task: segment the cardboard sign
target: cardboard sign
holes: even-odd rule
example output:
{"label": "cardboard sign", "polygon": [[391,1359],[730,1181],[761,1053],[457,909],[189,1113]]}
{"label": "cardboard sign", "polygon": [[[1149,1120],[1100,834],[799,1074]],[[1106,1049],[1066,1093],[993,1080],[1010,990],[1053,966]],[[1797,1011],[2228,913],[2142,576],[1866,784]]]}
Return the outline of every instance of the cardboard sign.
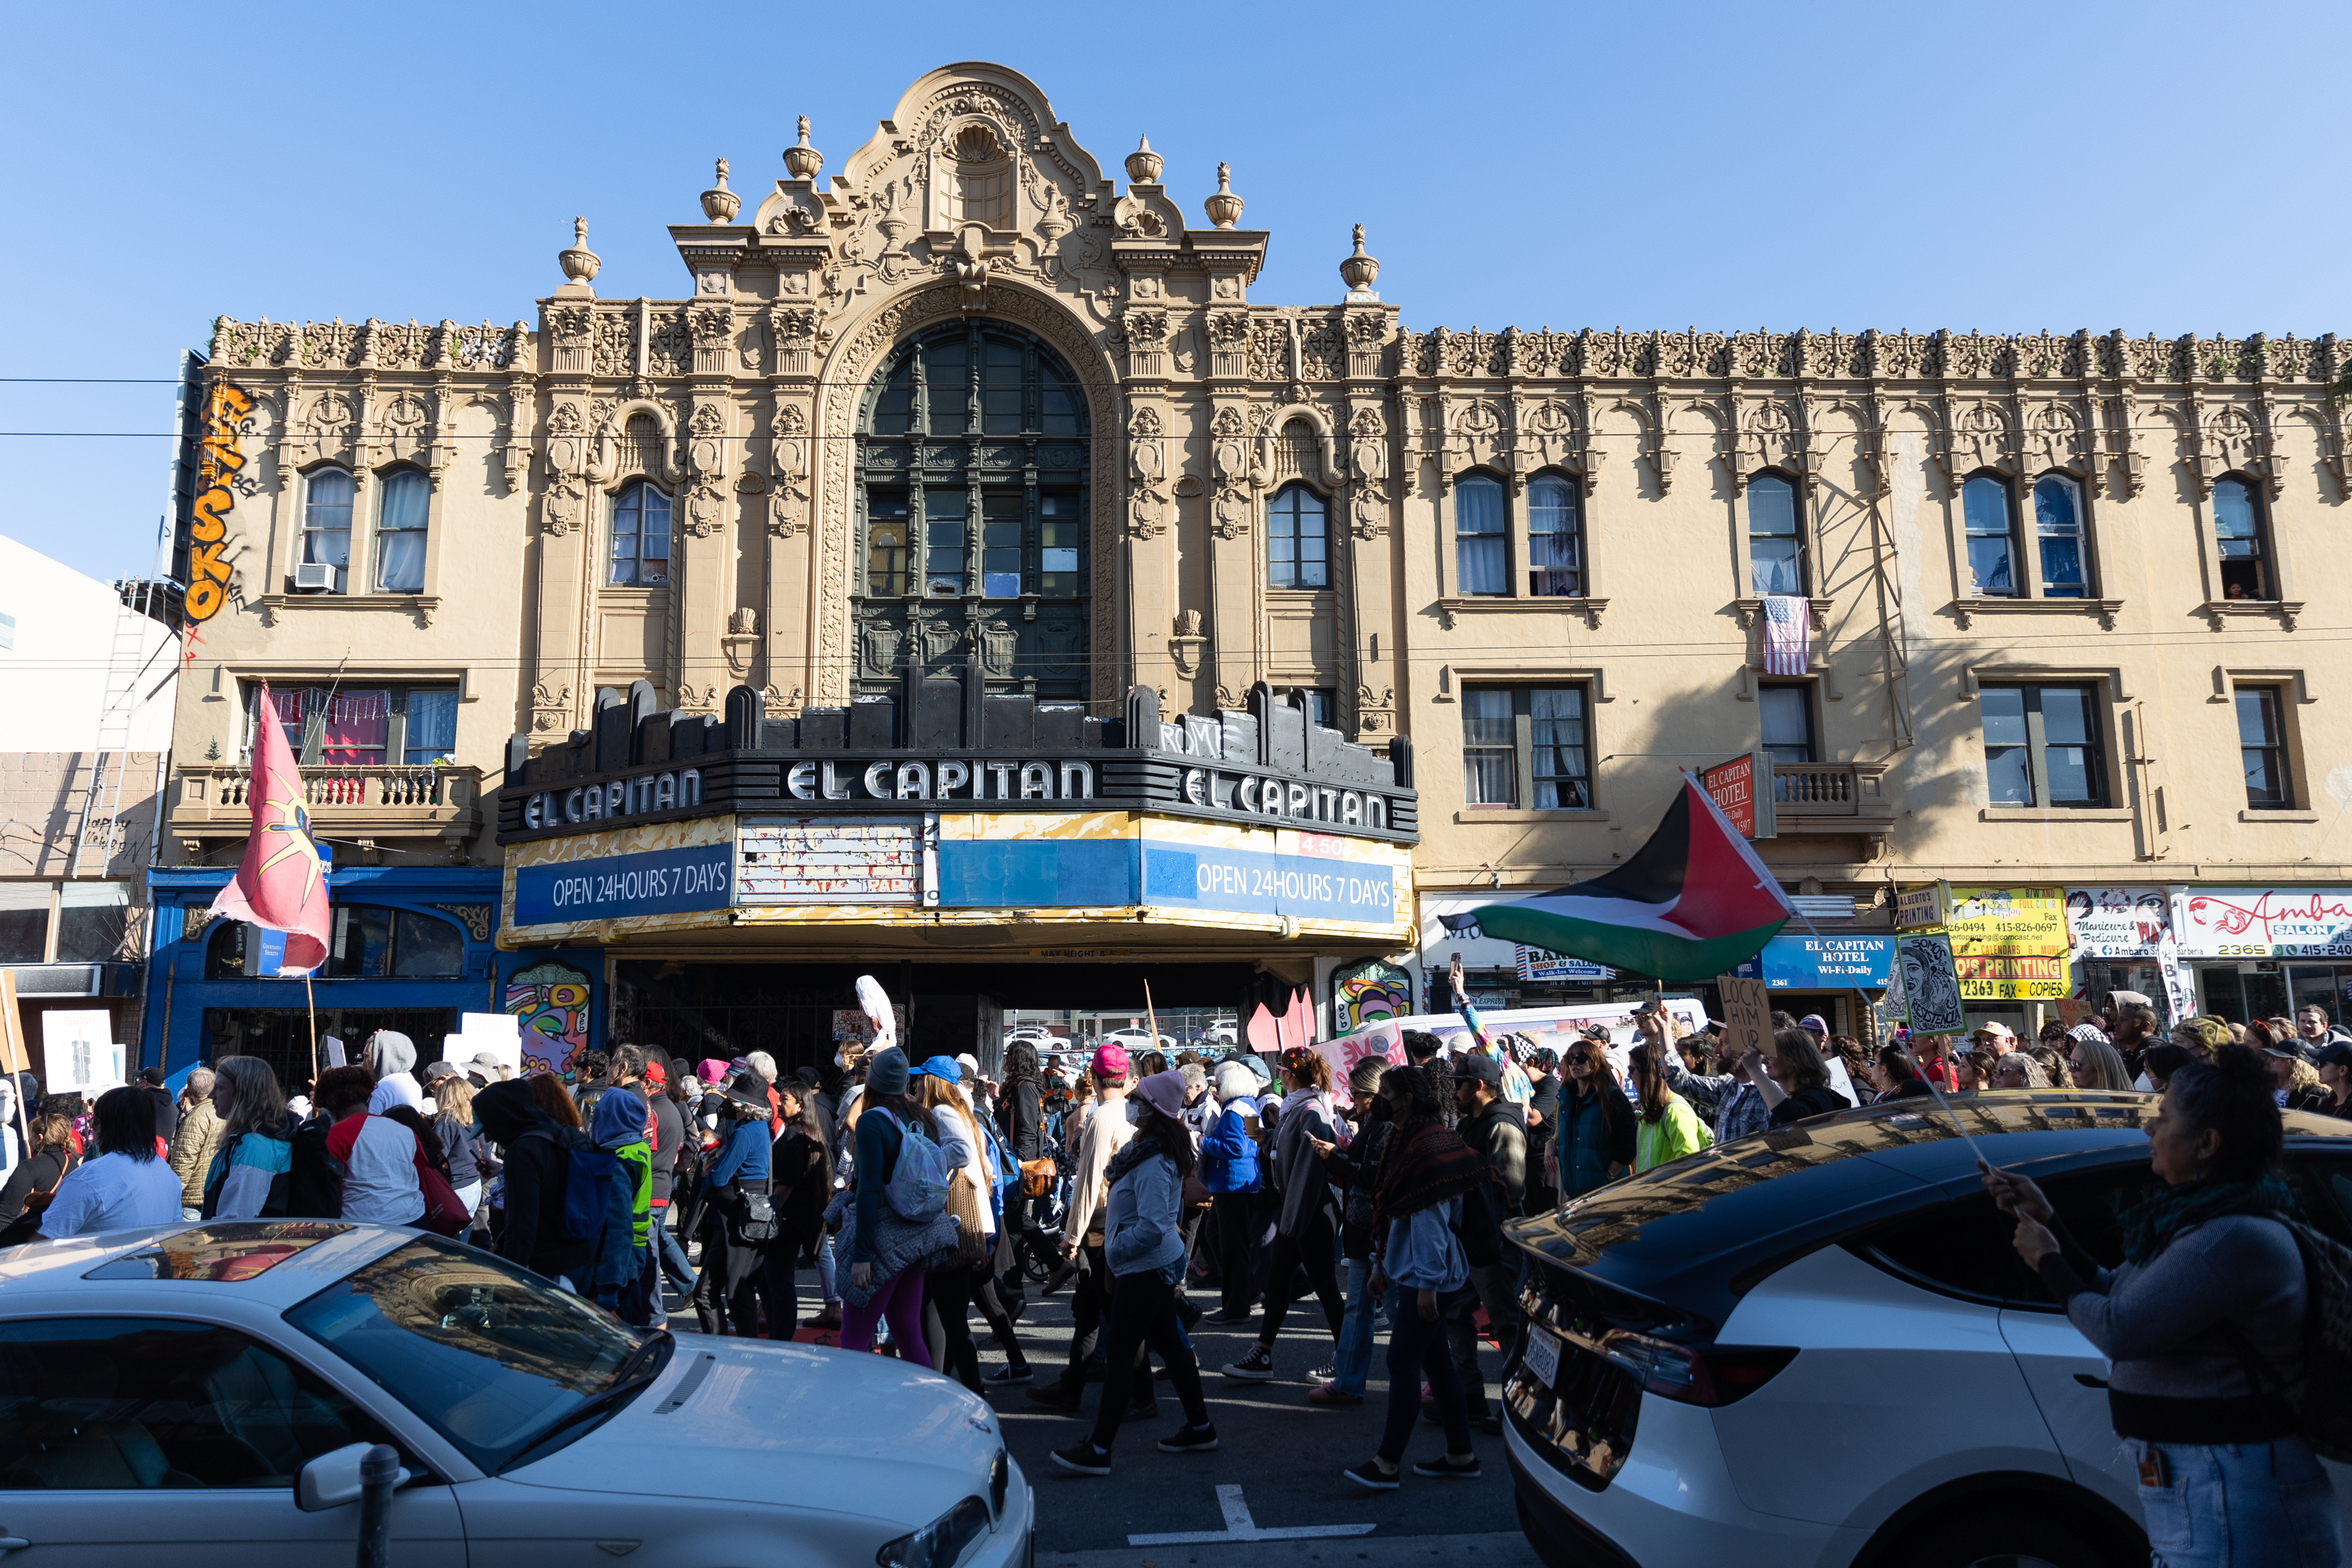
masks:
{"label": "cardboard sign", "polygon": [[1896,942],[1897,958],[1911,1030],[1916,1034],[1948,1034],[1959,1032],[1964,1023],[1963,997],[1949,934],[1940,927],[1930,931],[1899,933]]}
{"label": "cardboard sign", "polygon": [[0,1071],[13,1073],[31,1070],[31,1062],[22,1029],[13,971],[0,966]]}
{"label": "cardboard sign", "polygon": [[91,1095],[124,1084],[125,1047],[113,1042],[110,1013],[101,1010],[52,1011],[43,1015],[45,1067],[43,1089],[49,1094],[74,1093]]}
{"label": "cardboard sign", "polygon": [[1750,1048],[1760,1052],[1771,1037],[1770,1005],[1765,982],[1761,979],[1724,975],[1716,982],[1726,1027],[1720,1048],[1720,1060],[1727,1064],[1737,1063]]}
{"label": "cardboard sign", "polygon": [[444,1059],[463,1069],[476,1056],[486,1052],[519,1076],[521,1072],[520,1019],[517,1015],[501,1013],[463,1013],[459,1034],[444,1041]]}

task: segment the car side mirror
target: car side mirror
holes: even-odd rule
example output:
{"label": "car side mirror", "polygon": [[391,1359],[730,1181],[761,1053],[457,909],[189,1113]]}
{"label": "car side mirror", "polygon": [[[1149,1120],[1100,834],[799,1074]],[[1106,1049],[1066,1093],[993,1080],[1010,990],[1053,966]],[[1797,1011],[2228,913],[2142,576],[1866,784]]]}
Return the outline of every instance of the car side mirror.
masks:
{"label": "car side mirror", "polygon": [[361,1463],[373,1445],[357,1442],[317,1457],[305,1465],[297,1477],[295,1490],[298,1509],[307,1512],[322,1511],[359,1501],[364,1489]]}

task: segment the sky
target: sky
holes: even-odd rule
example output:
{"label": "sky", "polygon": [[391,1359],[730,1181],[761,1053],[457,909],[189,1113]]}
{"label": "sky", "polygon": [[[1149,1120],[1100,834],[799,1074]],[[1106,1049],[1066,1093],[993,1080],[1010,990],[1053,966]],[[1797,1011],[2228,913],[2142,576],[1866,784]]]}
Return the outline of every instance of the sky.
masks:
{"label": "sky", "polygon": [[[694,221],[718,155],[754,205],[806,113],[831,176],[922,72],[956,60],[993,59],[1026,73],[1108,174],[1147,134],[1192,222],[1226,160],[1249,226],[1273,234],[1256,302],[1336,302],[1350,226],[1360,221],[1406,326],[1770,330],[2352,333],[2343,279],[2352,228],[2341,163],[2351,7],[2334,0],[2213,4],[1720,5],[1202,3],[1108,13],[1017,3],[839,7],[475,4],[28,6],[9,24],[20,68],[1,98],[0,440],[15,461],[0,530],[101,579],[150,572],[170,479],[171,381],[183,351],[207,345],[213,318],[534,321],[577,214],[588,217],[602,297],[683,298],[688,280],[665,226]],[[57,378],[151,378],[164,384],[62,384]]]}

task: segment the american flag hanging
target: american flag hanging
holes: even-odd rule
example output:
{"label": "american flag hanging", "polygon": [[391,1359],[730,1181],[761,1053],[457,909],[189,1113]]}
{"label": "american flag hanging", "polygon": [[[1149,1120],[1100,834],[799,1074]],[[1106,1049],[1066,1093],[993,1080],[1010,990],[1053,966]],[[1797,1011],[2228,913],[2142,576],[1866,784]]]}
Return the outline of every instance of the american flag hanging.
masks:
{"label": "american flag hanging", "polygon": [[1810,606],[1807,600],[1800,596],[1776,595],[1762,599],[1764,663],[1767,675],[1799,676],[1806,674],[1810,664]]}

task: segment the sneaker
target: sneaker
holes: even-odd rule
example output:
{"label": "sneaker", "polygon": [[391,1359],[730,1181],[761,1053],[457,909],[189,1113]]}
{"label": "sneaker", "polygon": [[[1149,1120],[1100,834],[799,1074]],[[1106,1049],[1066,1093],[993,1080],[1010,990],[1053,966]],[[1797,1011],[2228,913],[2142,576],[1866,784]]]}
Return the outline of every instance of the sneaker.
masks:
{"label": "sneaker", "polygon": [[1308,1373],[1310,1381],[1318,1384],[1328,1384],[1336,1381],[1337,1370],[1336,1363],[1316,1368]]}
{"label": "sneaker", "polygon": [[816,1316],[803,1321],[803,1326],[810,1329],[837,1331],[842,1326],[842,1317],[840,1304],[826,1305]]}
{"label": "sneaker", "polygon": [[1160,1451],[1171,1453],[1202,1453],[1216,1449],[1219,1446],[1219,1439],[1213,1425],[1199,1429],[1187,1425],[1180,1427],[1173,1433],[1159,1441],[1158,1446]]}
{"label": "sneaker", "polygon": [[1273,1358],[1269,1348],[1261,1343],[1254,1346],[1242,1359],[1221,1368],[1223,1374],[1240,1381],[1259,1382],[1271,1380],[1275,1376]]}
{"label": "sneaker", "polygon": [[1433,1479],[1477,1479],[1481,1474],[1480,1461],[1474,1455],[1465,1464],[1458,1466],[1442,1458],[1435,1460],[1418,1462],[1412,1467],[1415,1476]]}
{"label": "sneaker", "polygon": [[1255,1316],[1255,1308],[1244,1307],[1237,1310],[1222,1310],[1205,1314],[1202,1321],[1213,1327],[1238,1327],[1249,1325]]}
{"label": "sneaker", "polygon": [[1026,1392],[1029,1402],[1057,1410],[1074,1413],[1080,1408],[1082,1402],[1082,1390],[1061,1378],[1045,1384],[1031,1385]]}
{"label": "sneaker", "polygon": [[1032,1368],[1025,1364],[1015,1366],[1008,1364],[986,1373],[982,1380],[990,1388],[1008,1387],[1031,1384],[1034,1375]]}
{"label": "sneaker", "polygon": [[[1374,1460],[1368,1460],[1345,1471],[1345,1478],[1359,1487],[1369,1490],[1381,1491],[1400,1489],[1402,1471],[1383,1471]],[[1057,1462],[1061,1456],[1055,1455]]]}
{"label": "sneaker", "polygon": [[1363,1396],[1344,1392],[1338,1387],[1335,1382],[1327,1380],[1312,1390],[1307,1397],[1309,1404],[1323,1406],[1336,1406],[1346,1407],[1360,1406],[1365,1403]]}
{"label": "sneaker", "polygon": [[1067,1448],[1053,1451],[1050,1457],[1054,1464],[1062,1470],[1076,1475],[1098,1477],[1111,1474],[1111,1457],[1109,1453],[1096,1447],[1090,1440],[1084,1440]]}
{"label": "sneaker", "polygon": [[1156,1400],[1131,1401],[1120,1416],[1121,1423],[1144,1419],[1156,1419],[1159,1414]]}

